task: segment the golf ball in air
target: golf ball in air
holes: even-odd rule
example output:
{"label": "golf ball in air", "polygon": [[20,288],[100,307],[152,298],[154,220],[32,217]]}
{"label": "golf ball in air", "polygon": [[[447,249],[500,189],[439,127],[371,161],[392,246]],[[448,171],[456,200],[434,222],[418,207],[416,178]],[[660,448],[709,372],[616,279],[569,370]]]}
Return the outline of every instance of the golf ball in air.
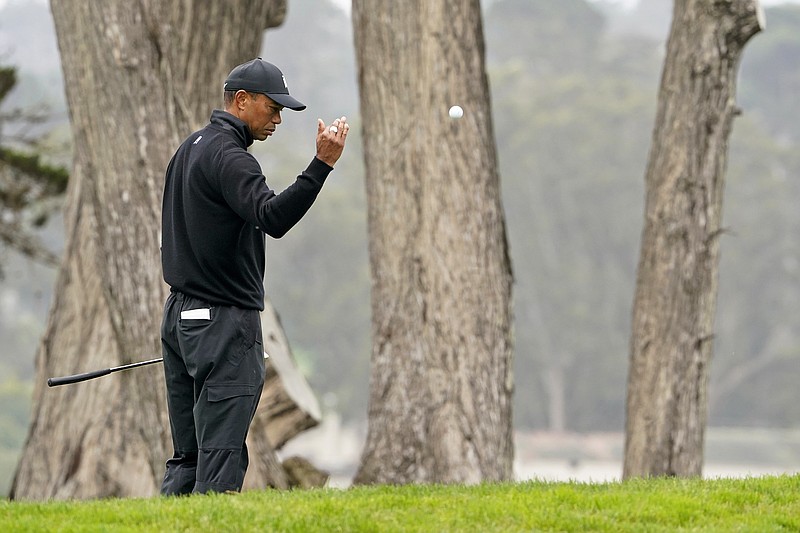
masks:
{"label": "golf ball in air", "polygon": [[453,106],[449,108],[449,115],[451,119],[460,119],[463,115],[464,114],[463,110],[460,106],[456,105]]}

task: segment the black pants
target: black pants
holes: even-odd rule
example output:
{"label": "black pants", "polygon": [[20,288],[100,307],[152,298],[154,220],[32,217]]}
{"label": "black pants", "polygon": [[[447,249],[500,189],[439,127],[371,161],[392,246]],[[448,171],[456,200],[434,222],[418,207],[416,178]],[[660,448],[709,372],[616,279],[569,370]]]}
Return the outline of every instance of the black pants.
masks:
{"label": "black pants", "polygon": [[205,302],[179,292],[172,292],[166,302],[161,332],[168,405],[174,455],[167,462],[161,493],[167,495],[241,490],[249,460],[245,440],[261,394],[265,372],[259,311],[225,306],[212,306]]}

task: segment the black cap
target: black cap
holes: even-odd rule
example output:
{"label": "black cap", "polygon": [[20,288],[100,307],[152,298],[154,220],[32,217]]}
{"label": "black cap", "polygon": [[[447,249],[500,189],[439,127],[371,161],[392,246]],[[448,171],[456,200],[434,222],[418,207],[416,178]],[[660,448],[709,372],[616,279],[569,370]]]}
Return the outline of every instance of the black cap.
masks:
{"label": "black cap", "polygon": [[243,90],[251,92],[264,94],[281,106],[297,111],[305,110],[306,106],[291,96],[282,73],[276,66],[263,60],[259,57],[236,67],[229,73],[224,85],[224,91],[230,91]]}

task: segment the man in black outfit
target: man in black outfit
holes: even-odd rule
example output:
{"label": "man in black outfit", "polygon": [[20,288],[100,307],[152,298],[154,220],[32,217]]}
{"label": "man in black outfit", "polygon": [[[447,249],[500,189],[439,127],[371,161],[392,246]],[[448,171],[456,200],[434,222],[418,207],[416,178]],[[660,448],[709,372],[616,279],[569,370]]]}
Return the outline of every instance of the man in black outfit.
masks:
{"label": "man in black outfit", "polygon": [[167,462],[161,493],[165,495],[240,491],[248,464],[246,436],[260,397],[265,372],[259,311],[264,309],[265,234],[278,239],[294,226],[312,205],[343,150],[349,127],[345,117],[337,118],[329,128],[318,119],[315,157],[292,185],[278,195],[269,188],[257,160],[246,150],[255,139],[264,140],[274,134],[284,108],[300,111],[306,107],[290,95],[283,76],[277,67],[259,58],[233,68],[224,84],[224,110],[214,110],[209,125],[187,137],[168,164],[163,201],[162,236],[162,263],[164,279],[171,288],[165,307],[161,331],[168,404],[174,454]]}

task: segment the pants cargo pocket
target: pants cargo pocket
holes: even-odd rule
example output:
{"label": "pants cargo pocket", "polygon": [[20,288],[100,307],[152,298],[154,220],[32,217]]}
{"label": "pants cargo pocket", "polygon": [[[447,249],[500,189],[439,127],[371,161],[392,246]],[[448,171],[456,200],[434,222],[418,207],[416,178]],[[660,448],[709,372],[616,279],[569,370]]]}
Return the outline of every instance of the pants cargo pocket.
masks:
{"label": "pants cargo pocket", "polygon": [[208,384],[208,398],[209,402],[218,402],[237,397],[244,396],[254,396],[257,387],[253,385],[239,384]]}
{"label": "pants cargo pocket", "polygon": [[207,399],[203,408],[207,411],[198,419],[203,420],[202,427],[198,427],[199,448],[204,449],[240,449],[243,445],[257,398],[258,387],[253,385],[239,384],[212,384],[206,383]]}

